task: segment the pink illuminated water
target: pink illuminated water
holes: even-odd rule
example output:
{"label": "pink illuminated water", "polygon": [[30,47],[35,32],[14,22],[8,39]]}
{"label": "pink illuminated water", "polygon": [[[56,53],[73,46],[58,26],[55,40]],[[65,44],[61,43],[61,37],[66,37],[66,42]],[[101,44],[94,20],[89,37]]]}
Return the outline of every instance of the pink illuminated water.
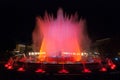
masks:
{"label": "pink illuminated water", "polygon": [[[46,52],[48,57],[49,55],[50,57],[54,56],[58,56],[61,54],[58,54],[64,52],[75,53],[79,53],[79,55],[81,55],[81,51],[87,48],[88,48],[90,41],[86,33],[85,28],[85,20],[82,19],[78,20],[78,18],[76,14],[74,15],[69,16],[68,14],[68,16],[64,15],[62,9],[59,9],[57,13],[57,18],[55,18],[52,16],[51,16],[46,13],[44,17],[45,18],[38,17],[36,18],[37,22],[36,20],[36,26],[33,32],[33,43],[34,51]],[[77,57],[78,56],[75,56],[77,61],[78,58],[78,62],[81,58],[81,56]]]}

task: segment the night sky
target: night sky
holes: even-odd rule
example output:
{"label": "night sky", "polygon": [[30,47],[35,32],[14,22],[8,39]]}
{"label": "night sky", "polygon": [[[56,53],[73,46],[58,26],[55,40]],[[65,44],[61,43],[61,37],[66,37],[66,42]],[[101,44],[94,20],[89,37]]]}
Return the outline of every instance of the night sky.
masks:
{"label": "night sky", "polygon": [[56,16],[57,9],[60,7],[68,14],[72,14],[76,12],[78,12],[79,17],[81,17],[81,16],[86,19],[87,23],[87,29],[89,36],[91,39],[93,41],[104,38],[110,38],[120,40],[120,28],[119,30],[120,24],[120,7],[119,2],[112,1],[108,0],[107,1],[103,0],[82,0],[84,1],[76,0],[25,0],[18,0],[14,1],[10,0],[1,0],[0,3],[0,50],[7,50],[7,49],[11,50],[16,47],[15,46],[16,43],[24,43],[28,44],[32,43],[32,32],[35,26],[35,17],[39,15],[39,16],[43,16],[45,11],[46,11],[47,9],[48,13],[52,13]]}

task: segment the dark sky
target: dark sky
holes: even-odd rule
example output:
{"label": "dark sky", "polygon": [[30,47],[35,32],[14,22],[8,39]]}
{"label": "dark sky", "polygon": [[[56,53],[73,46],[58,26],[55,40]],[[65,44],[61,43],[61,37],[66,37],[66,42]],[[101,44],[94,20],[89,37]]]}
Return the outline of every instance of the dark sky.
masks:
{"label": "dark sky", "polygon": [[35,17],[39,15],[42,16],[43,16],[45,11],[47,10],[50,13],[54,13],[52,14],[56,15],[57,10],[59,7],[63,8],[63,9],[66,13],[71,14],[77,12],[78,12],[78,15],[81,16],[86,19],[87,23],[87,30],[90,37],[92,41],[99,39],[105,38],[107,37],[116,39],[120,39],[119,37],[120,35],[120,28],[119,30],[120,22],[120,7],[119,2],[115,2],[115,0],[82,0],[84,1],[76,0],[22,0],[15,0],[17,1],[9,0],[1,0],[0,3],[0,21],[1,19],[0,28],[0,50],[12,49],[15,48],[15,44],[18,43],[31,43],[32,41],[31,42],[32,37],[31,37],[35,24]]}

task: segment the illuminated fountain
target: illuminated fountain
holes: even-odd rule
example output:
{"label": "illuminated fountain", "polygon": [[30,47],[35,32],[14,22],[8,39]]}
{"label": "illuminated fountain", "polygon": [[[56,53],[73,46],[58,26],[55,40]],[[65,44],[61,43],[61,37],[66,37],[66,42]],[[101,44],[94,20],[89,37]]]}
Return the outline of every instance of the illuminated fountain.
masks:
{"label": "illuminated fountain", "polygon": [[[34,30],[32,34],[33,42],[33,52],[29,52],[27,58],[26,56],[22,57],[24,58],[17,61],[19,62],[28,63],[32,63],[39,64],[40,62],[40,66],[35,70],[35,72],[40,73],[44,73],[46,72],[43,67],[44,65],[51,64],[55,64],[57,65],[62,64],[62,69],[59,71],[57,72],[62,73],[69,73],[69,71],[65,69],[66,66],[64,65],[69,64],[73,65],[76,64],[82,64],[83,69],[82,72],[87,73],[93,72],[85,65],[88,63],[97,63],[101,65],[100,71],[104,71],[103,72],[107,71],[106,67],[103,66],[101,62],[101,59],[98,53],[97,52],[95,53],[94,54],[89,51],[90,45],[90,40],[88,36],[86,31],[86,27],[85,20],[83,19],[78,19],[78,18],[77,14],[73,15],[67,15],[64,13],[63,13],[62,9],[59,9],[57,13],[57,17],[55,19],[52,15],[48,15],[46,12],[44,17],[37,17],[36,20],[36,25]],[[14,61],[13,59],[12,62],[8,61],[8,63],[4,66],[7,67],[9,69],[13,69],[13,65]],[[110,69],[115,69],[116,67],[116,66],[112,61],[108,61],[108,65],[112,68]],[[22,67],[20,67],[16,70],[21,71],[26,71],[25,67],[23,64]],[[95,57],[96,53],[99,56]]]}
{"label": "illuminated fountain", "polygon": [[[81,60],[81,53],[84,49],[89,48],[90,41],[86,33],[85,28],[85,21],[82,19],[78,20],[77,14],[69,16],[63,14],[63,13],[62,9],[59,9],[57,14],[57,18],[53,18],[53,16],[51,16],[46,13],[44,18],[38,17],[36,18],[37,22],[36,21],[36,26],[33,32],[33,41],[34,51],[40,51],[40,53],[46,52],[46,56],[47,58],[46,60],[47,62],[56,61],[53,59],[57,58],[61,58],[62,60],[62,55],[67,55],[64,57],[69,58],[71,58],[72,62],[82,61]],[[42,58],[42,56],[39,57]]]}
{"label": "illuminated fountain", "polygon": [[[62,71],[61,69],[60,73],[69,73],[64,69],[65,59],[69,59],[68,61],[73,63],[76,62],[80,62],[81,60],[81,53],[84,49],[89,48],[90,41],[86,33],[85,28],[85,21],[82,19],[78,20],[78,18],[77,14],[69,16],[64,15],[62,9],[59,9],[57,14],[57,18],[56,19],[46,13],[44,18],[38,17],[36,18],[37,22],[36,21],[36,26],[33,32],[33,41],[34,51],[40,51],[40,53],[39,60],[43,59],[46,55],[46,62],[50,62],[48,63],[54,62],[61,63],[63,64]],[[47,54],[44,56],[40,55],[44,52]],[[58,60],[59,58],[59,61],[55,61]],[[70,60],[71,59],[71,62]]]}

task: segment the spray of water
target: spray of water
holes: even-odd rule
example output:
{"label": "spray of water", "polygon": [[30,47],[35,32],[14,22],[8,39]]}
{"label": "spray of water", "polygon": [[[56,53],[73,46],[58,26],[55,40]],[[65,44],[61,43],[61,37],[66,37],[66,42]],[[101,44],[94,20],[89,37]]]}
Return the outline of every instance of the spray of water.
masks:
{"label": "spray of water", "polygon": [[55,18],[52,16],[51,16],[46,13],[45,14],[44,18],[38,17],[36,19],[36,26],[33,32],[33,43],[34,51],[46,52],[47,56],[51,57],[55,56],[59,56],[60,55],[59,53],[67,52],[72,54],[70,55],[73,56],[76,58],[75,61],[80,61],[81,59],[81,53],[84,49],[88,49],[90,43],[90,39],[89,39],[85,29],[86,25],[85,27],[85,20],[82,19],[78,20],[78,18],[77,14],[69,16],[68,14],[68,16],[64,15],[63,10],[60,8],[57,13],[57,18]]}

